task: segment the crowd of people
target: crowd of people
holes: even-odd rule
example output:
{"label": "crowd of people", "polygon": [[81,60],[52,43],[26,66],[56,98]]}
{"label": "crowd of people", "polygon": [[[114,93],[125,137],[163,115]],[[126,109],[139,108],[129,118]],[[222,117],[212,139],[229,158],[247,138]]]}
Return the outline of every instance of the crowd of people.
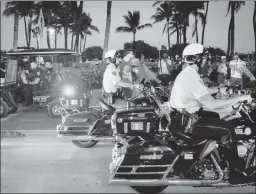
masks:
{"label": "crowd of people", "polygon": [[33,94],[38,93],[38,92],[48,90],[50,86],[50,84],[54,79],[54,75],[53,66],[51,61],[48,61],[44,62],[43,58],[38,58],[36,59],[26,56],[21,60],[19,60],[19,67],[17,77],[18,83],[20,84],[21,92],[24,95],[25,101],[23,105],[25,106],[29,106],[33,104]]}

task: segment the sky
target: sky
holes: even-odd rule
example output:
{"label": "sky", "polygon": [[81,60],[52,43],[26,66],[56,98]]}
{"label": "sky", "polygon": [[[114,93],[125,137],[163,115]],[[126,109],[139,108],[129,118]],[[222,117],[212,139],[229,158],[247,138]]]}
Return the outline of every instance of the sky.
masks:
{"label": "sky", "polygon": [[[111,25],[111,29],[109,43],[109,49],[122,49],[125,42],[131,42],[133,37],[131,33],[116,33],[115,29],[120,26],[125,26],[123,15],[127,14],[128,11],[133,11],[138,10],[141,14],[141,24],[152,22],[154,21],[149,18],[156,12],[156,7],[152,7],[154,1],[112,1]],[[227,51],[228,28],[230,19],[230,14],[226,16],[228,1],[211,1],[209,5],[208,16],[205,32],[205,46],[219,47]],[[235,16],[235,51],[246,53],[254,51],[255,49],[253,25],[253,21],[254,1],[246,1],[245,5]],[[93,25],[97,26],[100,31],[100,33],[95,32],[87,38],[86,47],[95,46],[99,46],[103,47],[104,41],[104,36],[106,21],[107,1],[85,1],[84,4],[83,11],[91,15]],[[142,40],[153,46],[158,46],[159,44],[168,46],[166,34],[162,36],[162,31],[164,26],[164,22],[152,25],[154,27],[144,29],[136,33],[136,40]],[[13,17],[8,17],[2,16],[1,29],[1,41],[2,49],[5,50],[11,49],[13,44]],[[18,46],[26,46],[26,40],[25,36],[24,23],[23,19],[19,19],[19,29]],[[191,43],[196,42],[196,37],[192,38],[192,30],[194,21],[193,17],[190,17],[190,26],[187,32],[187,41]],[[64,48],[64,34],[62,30],[62,35],[58,35],[57,40],[57,48]],[[41,48],[47,48],[46,33],[46,28],[41,39]],[[173,34],[170,38],[171,44],[176,44],[176,34]],[[199,40],[201,41],[202,26],[199,22]],[[36,47],[36,39],[32,37],[32,42],[31,46]],[[70,49],[71,35],[68,36],[68,46]],[[5,6],[5,2],[1,1],[2,5],[2,13]]]}

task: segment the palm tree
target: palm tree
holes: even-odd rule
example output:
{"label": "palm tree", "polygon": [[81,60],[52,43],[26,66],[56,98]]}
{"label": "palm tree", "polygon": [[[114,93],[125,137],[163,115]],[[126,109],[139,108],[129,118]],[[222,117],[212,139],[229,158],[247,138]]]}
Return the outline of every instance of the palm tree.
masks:
{"label": "palm tree", "polygon": [[255,52],[256,50],[256,1],[254,1],[254,7],[253,20],[254,33],[255,37]]}
{"label": "palm tree", "polygon": [[230,11],[231,12],[231,16],[230,21],[228,33],[228,49],[227,53],[229,56],[233,54],[234,52],[234,47],[235,43],[234,39],[235,33],[235,11],[237,14],[241,8],[241,7],[245,5],[245,2],[243,1],[230,1],[228,4],[228,9],[226,17]]}
{"label": "palm tree", "polygon": [[36,38],[37,45],[37,49],[39,49],[39,44],[38,35],[41,33],[39,32],[40,30],[38,26],[32,29],[31,30],[33,34],[33,37]]}
{"label": "palm tree", "polygon": [[183,34],[182,31],[183,27],[185,24],[185,18],[181,15],[183,14],[176,12],[178,11],[175,11],[173,16],[170,22],[170,25],[169,30],[173,30],[169,35],[169,36],[175,33],[175,32],[177,33],[177,37],[176,42],[177,44],[181,44],[181,38]]}
{"label": "palm tree", "polygon": [[[2,12],[1,1],[0,4],[0,26],[1,26]],[[0,52],[2,47],[1,46],[1,40],[0,43]],[[1,39],[1,29],[0,31],[0,41]],[[2,53],[2,52],[1,51],[1,53]],[[0,56],[1,57],[1,54]],[[1,61],[1,58],[0,59]]]}
{"label": "palm tree", "polygon": [[13,51],[16,51],[17,50],[18,40],[18,35],[19,19],[19,7],[21,3],[22,2],[14,1],[10,1],[5,4],[5,9],[3,13],[3,15],[4,15],[8,17],[10,16],[14,16],[14,25],[13,42]]}
{"label": "palm tree", "polygon": [[193,15],[195,19],[194,28],[192,35],[193,38],[195,34],[196,36],[196,40],[197,44],[199,42],[198,33],[198,19],[200,19],[202,23],[203,26],[205,22],[205,20],[204,13],[203,13],[198,10],[203,9],[204,9],[204,2],[196,1],[194,1],[192,6],[193,6],[194,9],[193,10],[191,14]]}
{"label": "palm tree", "polygon": [[[58,1],[42,1],[37,4],[36,3],[35,9],[35,13],[36,17],[33,21],[34,24],[37,24],[39,21],[40,12],[41,8],[44,16],[45,23],[45,27],[50,27],[54,26],[54,15],[57,11],[57,10],[61,8],[61,3]],[[51,48],[49,33],[48,29],[47,31],[47,40],[48,48]]]}
{"label": "palm tree", "polygon": [[102,60],[104,60],[104,56],[108,49],[108,45],[109,41],[110,31],[111,17],[111,13],[112,1],[108,1],[107,4],[107,14],[106,21],[105,36],[104,40],[103,53]]}
{"label": "palm tree", "polygon": [[140,30],[148,27],[152,27],[152,24],[148,23],[141,25],[140,24],[140,12],[138,11],[134,11],[133,13],[129,11],[128,10],[128,15],[124,15],[123,17],[127,26],[121,26],[117,28],[116,27],[116,32],[124,32],[133,33],[133,50],[135,53],[135,36],[137,32],[137,30]]}
{"label": "palm tree", "polygon": [[204,17],[205,21],[204,19],[202,34],[201,41],[202,46],[204,43],[204,41],[205,29],[207,21],[208,11],[209,5],[209,1],[206,1],[206,11]]}
{"label": "palm tree", "polygon": [[71,5],[69,1],[64,1],[62,5],[61,4],[61,9],[57,9],[55,14],[54,23],[58,29],[63,28],[64,30],[64,39],[65,49],[67,49],[68,35],[68,31],[71,25],[74,21],[74,19],[71,14],[70,14],[72,10],[71,9],[70,5]]}
{"label": "palm tree", "polygon": [[[170,52],[170,35],[169,30],[170,30],[169,26],[169,22],[172,16],[172,6],[173,6],[171,1],[166,1],[160,5],[156,10],[156,13],[150,18],[154,20],[154,23],[163,22],[161,21],[166,20],[163,31],[163,35],[165,31],[167,31],[168,37],[168,49]],[[153,4],[153,6],[154,6],[160,2],[158,1]]]}
{"label": "palm tree", "polygon": [[[84,22],[85,26],[84,24],[83,34],[83,38],[82,38],[84,41],[83,47],[83,51],[85,51],[85,47],[86,43],[87,35],[92,35],[91,31],[94,31],[99,33],[99,29],[96,26],[92,25],[92,17],[91,19],[89,12],[86,17],[85,15],[84,18]],[[82,47],[80,45],[80,52],[82,51]],[[82,41],[81,42],[82,44]]]}
{"label": "palm tree", "polygon": [[183,35],[183,44],[186,45],[187,41],[187,36],[185,35],[187,35],[186,31],[187,33],[187,29],[189,26],[189,16],[192,12],[193,10],[192,3],[194,2],[186,1],[175,1],[174,6],[175,12],[181,14],[181,17],[183,17],[182,33]]}

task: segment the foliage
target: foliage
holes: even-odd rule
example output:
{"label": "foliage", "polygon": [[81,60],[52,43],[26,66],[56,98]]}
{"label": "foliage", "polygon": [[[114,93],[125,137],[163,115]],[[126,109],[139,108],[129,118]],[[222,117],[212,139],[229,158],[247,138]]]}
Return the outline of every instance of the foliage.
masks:
{"label": "foliage", "polygon": [[[140,41],[135,41],[135,45],[136,49],[135,56],[137,57],[141,55],[142,53],[145,57],[146,58],[154,58],[154,59],[158,58],[158,54],[159,55],[157,47],[154,47],[148,44],[143,41],[139,40]],[[127,43],[124,44],[124,50],[129,49],[132,47],[132,43],[127,42]]]}
{"label": "foliage", "polygon": [[64,74],[72,78],[70,78],[72,81],[73,77],[75,81],[76,79],[76,82],[82,82],[83,87],[88,90],[93,89],[98,89],[102,88],[102,83],[104,71],[105,71],[106,67],[105,63],[102,63],[98,65],[96,65],[89,63],[82,63],[84,64],[80,67],[75,69],[76,68],[65,68],[64,70]]}
{"label": "foliage", "polygon": [[102,58],[103,50],[100,46],[91,46],[93,47],[89,47],[85,50],[86,51],[82,53],[82,55],[84,58],[90,60],[88,61],[95,59],[100,59]]}
{"label": "foliage", "polygon": [[189,43],[184,44],[186,45],[182,44],[174,44],[171,46],[170,53],[171,56],[180,55],[182,55],[182,53],[184,49]]}
{"label": "foliage", "polygon": [[206,46],[206,50],[210,52],[208,53],[211,53],[213,55],[217,55],[221,56],[226,55],[225,51],[222,49],[221,48],[208,46],[207,48]]}

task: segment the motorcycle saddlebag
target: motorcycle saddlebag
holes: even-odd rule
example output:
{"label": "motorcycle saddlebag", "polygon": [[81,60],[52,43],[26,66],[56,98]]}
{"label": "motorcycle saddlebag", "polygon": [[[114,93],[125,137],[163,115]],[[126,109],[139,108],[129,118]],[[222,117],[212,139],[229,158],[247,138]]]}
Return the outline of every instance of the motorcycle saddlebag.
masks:
{"label": "motorcycle saddlebag", "polygon": [[124,134],[130,136],[141,136],[149,134],[154,134],[159,132],[159,119],[156,114],[153,108],[149,107],[133,107],[135,108],[117,110],[115,114],[116,114],[116,129],[118,134]]}

